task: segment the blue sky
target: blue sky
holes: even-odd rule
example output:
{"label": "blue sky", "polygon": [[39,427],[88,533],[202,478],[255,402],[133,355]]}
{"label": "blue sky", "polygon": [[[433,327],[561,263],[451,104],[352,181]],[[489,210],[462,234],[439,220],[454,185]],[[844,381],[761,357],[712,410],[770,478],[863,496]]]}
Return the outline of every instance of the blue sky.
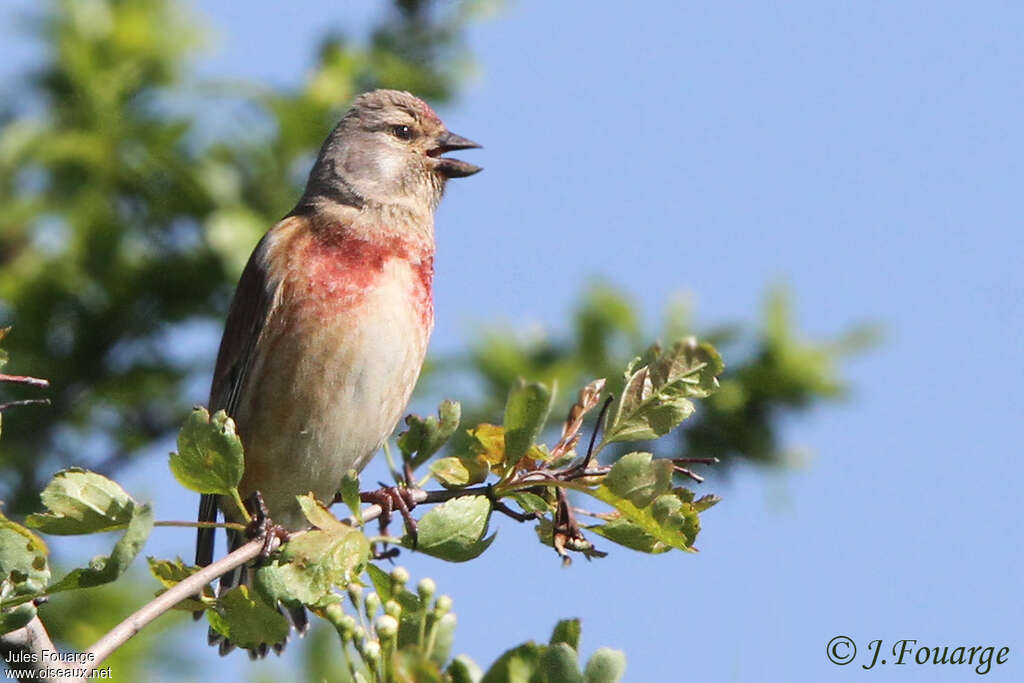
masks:
{"label": "blue sky", "polygon": [[[795,293],[801,329],[822,338],[868,318],[887,329],[885,345],[843,366],[855,389],[850,402],[786,423],[787,442],[814,453],[804,466],[781,473],[744,467],[728,480],[705,483],[725,500],[705,516],[699,555],[641,556],[614,548],[610,558],[564,570],[528,529],[501,523],[498,540],[481,560],[461,566],[406,556],[404,563],[416,577],[430,574],[453,597],[460,624],[455,647],[484,665],[510,643],[545,638],[558,617],[582,616],[585,652],[605,644],[624,649],[630,661],[626,680],[789,681],[835,680],[960,681],[976,676],[970,666],[908,666],[838,667],[825,660],[826,643],[837,634],[850,636],[863,652],[871,640],[917,639],[920,645],[1010,646],[1009,661],[983,677],[1001,682],[1024,678],[1018,510],[1022,411],[1015,401],[1024,371],[1024,284],[1021,237],[1024,75],[1024,6],[1012,2],[678,3],[517,2],[471,30],[479,71],[456,104],[438,110],[452,129],[486,145],[471,158],[487,170],[451,186],[439,212],[436,349],[458,349],[476,323],[502,321],[564,330],[568,308],[587,277],[600,274],[628,288],[653,322],[675,292],[690,292],[702,323],[755,318],[767,283],[785,281]],[[205,75],[239,75],[281,85],[298,82],[311,64],[316,39],[333,26],[358,25],[373,14],[373,4],[312,1],[288,11],[271,2],[226,3],[195,0],[193,5],[220,33],[196,66]],[[162,463],[132,473],[133,490],[154,495],[161,517],[192,516],[193,500],[164,500],[157,492]],[[191,535],[167,533],[146,552],[188,554]],[[244,680],[252,673],[238,659],[215,668],[222,680]],[[185,635],[189,646],[205,637],[198,626]]]}

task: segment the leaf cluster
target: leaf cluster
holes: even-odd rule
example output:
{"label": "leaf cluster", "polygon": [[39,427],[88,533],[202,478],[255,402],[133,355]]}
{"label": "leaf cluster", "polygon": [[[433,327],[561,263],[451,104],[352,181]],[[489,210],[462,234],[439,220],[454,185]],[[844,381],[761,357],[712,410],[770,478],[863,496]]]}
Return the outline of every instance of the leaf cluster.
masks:
{"label": "leaf cluster", "polygon": [[[792,461],[792,451],[782,439],[779,427],[784,416],[809,410],[824,402],[842,399],[850,391],[839,370],[841,358],[865,349],[878,340],[878,329],[867,325],[854,326],[832,339],[810,340],[797,326],[792,311],[792,296],[781,286],[767,291],[760,325],[726,322],[698,331],[685,300],[679,299],[668,308],[659,330],[662,339],[675,339],[693,334],[716,345],[731,361],[720,378],[720,389],[704,403],[703,409],[683,426],[674,437],[651,446],[657,452],[695,459],[718,458],[726,467],[743,461],[782,466]],[[560,336],[536,331],[527,336],[505,327],[482,328],[476,337],[470,354],[441,358],[425,381],[427,388],[458,375],[480,385],[483,397],[462,407],[467,423],[493,422],[500,416],[508,391],[522,377],[550,385],[575,386],[592,377],[609,377],[608,390],[619,395],[629,378],[619,378],[618,369],[631,357],[645,354],[646,334],[636,305],[623,290],[606,283],[595,283],[586,288],[573,308],[570,334]],[[567,399],[557,408],[567,408]]]}

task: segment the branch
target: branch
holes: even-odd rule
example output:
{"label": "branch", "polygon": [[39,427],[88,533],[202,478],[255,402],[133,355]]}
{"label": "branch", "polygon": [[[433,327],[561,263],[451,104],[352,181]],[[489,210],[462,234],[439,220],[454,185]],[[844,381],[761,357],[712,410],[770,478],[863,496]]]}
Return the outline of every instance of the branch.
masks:
{"label": "branch", "polygon": [[[33,679],[46,681],[53,679],[41,677],[41,672],[46,668],[52,669],[53,665],[44,658],[43,651],[56,652],[56,647],[37,614],[26,626],[3,635],[0,639],[0,650],[3,654],[3,658],[9,668],[19,668],[34,671],[36,675],[27,677],[23,680]],[[16,652],[21,652],[32,655],[24,658],[16,667],[12,667],[12,655]]]}
{"label": "branch", "polygon": [[[158,596],[131,615],[106,634],[86,652],[96,656],[89,664],[85,673],[86,677],[108,656],[156,618],[185,599],[200,593],[203,587],[215,579],[257,557],[265,547],[265,541],[261,537],[251,541],[217,561],[203,568]],[[271,549],[277,541],[273,537]]]}
{"label": "branch", "polygon": [[[256,538],[217,561],[205,567],[172,587],[133,613],[101,638],[85,652],[94,656],[85,669],[85,677],[111,654],[147,625],[182,601],[201,592],[203,587],[222,575],[254,559],[264,551],[267,542],[262,538]],[[491,486],[480,486],[462,489],[426,491],[418,489],[409,490],[412,500],[419,504],[441,503],[455,498],[482,495],[489,496],[494,494]],[[370,505],[361,512],[364,524],[381,516],[383,509],[378,505]],[[281,543],[277,537],[272,537],[270,551],[274,550]],[[353,516],[341,521],[352,526],[359,524]],[[305,532],[300,531],[292,534],[291,539]],[[45,633],[40,621],[39,628]],[[76,682],[86,679],[71,679]]]}
{"label": "branch", "polygon": [[[266,544],[263,538],[256,538],[217,561],[205,567],[161,594],[129,616],[105,635],[85,652],[94,655],[85,672],[85,677],[111,654],[147,625],[182,601],[201,592],[202,588],[220,576],[254,559],[263,552]],[[485,494],[486,486],[478,490],[472,489],[428,492],[419,490],[412,491],[413,499],[418,503],[445,502],[453,497]],[[364,522],[374,520],[382,514],[382,508],[377,505],[370,505],[362,514]],[[281,541],[273,536],[269,550],[273,551]],[[355,518],[347,518],[344,522],[356,526]],[[40,621],[37,626],[46,635]],[[292,534],[293,538],[304,532],[297,532]],[[13,634],[4,637],[5,641]]]}

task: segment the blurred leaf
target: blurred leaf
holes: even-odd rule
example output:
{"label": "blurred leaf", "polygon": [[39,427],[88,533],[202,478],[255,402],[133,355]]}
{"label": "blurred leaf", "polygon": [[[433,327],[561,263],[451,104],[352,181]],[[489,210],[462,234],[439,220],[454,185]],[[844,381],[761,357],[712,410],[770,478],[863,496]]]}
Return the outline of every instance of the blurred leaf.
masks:
{"label": "blurred leaf", "polygon": [[395,652],[391,663],[393,668],[392,675],[388,680],[397,683],[442,683],[443,679],[438,665],[424,654],[419,647],[406,647]]}
{"label": "blurred leaf", "polygon": [[504,428],[505,453],[508,464],[513,464],[523,457],[538,438],[550,412],[554,393],[545,385],[537,382],[530,382],[520,379],[510,390],[506,404],[503,424]]}
{"label": "blurred leaf", "polygon": [[[50,571],[47,559],[49,551],[42,539],[24,527],[10,520],[0,512],[0,604],[23,597],[42,593],[50,579]],[[4,608],[2,614],[3,632],[20,628],[35,616],[35,608],[29,602],[20,607]]]}
{"label": "blurred leaf", "polygon": [[528,642],[507,651],[501,655],[483,676],[480,683],[532,683],[533,677],[539,672],[541,655],[543,651],[542,647],[532,642]]}
{"label": "blurred leaf", "polygon": [[124,528],[131,520],[136,502],[115,482],[101,475],[78,468],[71,468],[57,473],[40,495],[41,499],[48,512],[30,514],[26,519],[26,525],[47,534],[64,535],[87,534]]}
{"label": "blurred leaf", "polygon": [[[483,496],[469,496],[450,500],[431,509],[418,521],[418,542],[415,548],[419,552],[453,562],[461,562],[473,559],[486,550],[494,539],[494,535],[486,537],[491,508],[490,500]],[[402,540],[403,545],[413,548],[411,538],[405,536]]]}
{"label": "blurred leaf", "polygon": [[545,648],[541,656],[540,667],[542,679],[545,683],[583,683],[583,676],[579,669],[577,651],[567,644],[562,642],[552,644]]}
{"label": "blurred leaf", "polygon": [[581,621],[578,619],[567,619],[558,622],[554,628],[548,644],[564,643],[574,650],[578,652],[581,633]]}
{"label": "blurred leaf", "polygon": [[55,584],[46,589],[48,593],[98,586],[115,580],[124,573],[146,542],[153,527],[153,512],[148,504],[133,506],[131,519],[124,534],[116,543],[110,556],[98,556],[91,561],[89,567],[74,569]]}
{"label": "blurred leaf", "polygon": [[221,410],[211,417],[205,408],[196,408],[190,414],[178,436],[178,452],[170,454],[170,468],[179,483],[195,492],[227,495],[238,486],[244,470],[243,447],[235,431],[234,421]]}
{"label": "blurred leaf", "polygon": [[722,499],[718,496],[713,494],[707,494],[693,501],[693,507],[698,513],[703,512],[717,504]]}
{"label": "blurred leaf", "polygon": [[451,677],[453,683],[478,683],[482,680],[483,673],[477,665],[470,659],[464,655],[459,655],[451,661],[446,671]]}
{"label": "blurred leaf", "polygon": [[32,603],[28,602],[9,608],[3,608],[0,612],[0,635],[2,635],[21,628],[28,624],[37,614],[36,606]]}

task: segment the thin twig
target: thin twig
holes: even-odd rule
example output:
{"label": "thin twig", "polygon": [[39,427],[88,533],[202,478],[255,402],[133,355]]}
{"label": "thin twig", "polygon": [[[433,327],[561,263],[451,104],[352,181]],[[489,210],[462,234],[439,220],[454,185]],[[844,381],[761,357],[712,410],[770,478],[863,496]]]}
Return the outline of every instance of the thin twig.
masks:
{"label": "thin twig", "polygon": [[49,399],[23,399],[0,404],[0,412],[11,407],[34,405],[48,405],[51,403]]}
{"label": "thin twig", "polygon": [[602,423],[609,408],[614,399],[614,395],[609,395],[603,404],[598,414],[590,440],[586,456],[580,468],[585,470],[592,459],[594,450],[597,433],[602,430]]}
{"label": "thin twig", "polygon": [[0,382],[18,383],[43,388],[47,388],[51,385],[48,380],[44,379],[27,376],[21,376],[4,374],[0,373]]}
{"label": "thin twig", "polygon": [[161,594],[128,617],[106,634],[85,652],[94,655],[85,672],[86,677],[107,657],[156,618],[182,601],[199,593],[205,585],[222,575],[244,564],[257,557],[265,546],[264,539],[258,538],[249,542],[217,561],[198,571]]}

